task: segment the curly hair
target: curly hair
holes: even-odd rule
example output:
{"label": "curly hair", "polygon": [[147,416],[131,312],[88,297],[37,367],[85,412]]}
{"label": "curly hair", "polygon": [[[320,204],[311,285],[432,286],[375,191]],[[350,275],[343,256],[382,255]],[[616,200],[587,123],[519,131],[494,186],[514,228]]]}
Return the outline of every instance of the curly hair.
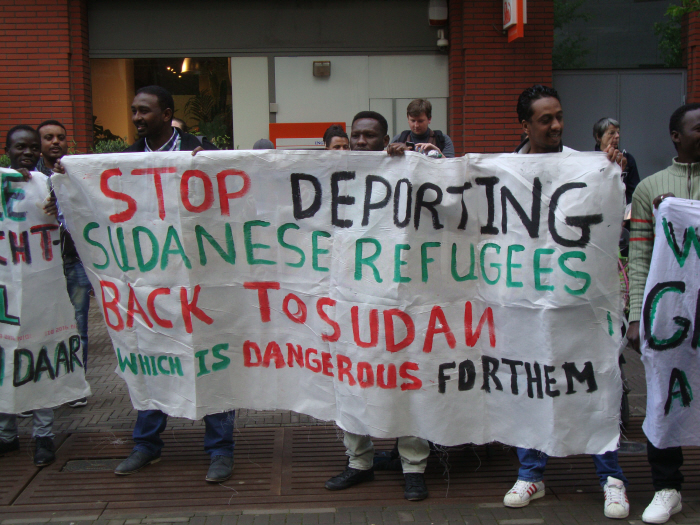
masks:
{"label": "curly hair", "polygon": [[529,122],[533,114],[532,105],[533,102],[542,98],[554,98],[560,101],[560,99],[557,91],[553,88],[537,84],[523,91],[518,98],[517,107],[518,123],[525,121]]}

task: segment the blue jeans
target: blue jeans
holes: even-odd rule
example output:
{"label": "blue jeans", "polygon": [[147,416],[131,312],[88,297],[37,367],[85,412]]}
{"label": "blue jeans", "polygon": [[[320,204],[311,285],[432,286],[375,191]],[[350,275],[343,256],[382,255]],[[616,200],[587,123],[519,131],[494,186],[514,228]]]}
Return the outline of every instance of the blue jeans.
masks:
{"label": "blue jeans", "polygon": [[88,279],[82,263],[78,261],[64,264],[64,272],[67,283],[67,289],[71,302],[74,306],[76,323],[81,340],[81,344],[83,349],[83,366],[87,372],[88,338],[88,314],[89,310],[91,285]]}
{"label": "blue jeans", "polygon": [[[33,410],[33,434],[33,438],[44,437],[54,438],[52,427],[54,419],[54,412],[52,408],[42,409]],[[10,442],[18,437],[17,416],[13,414],[0,413],[0,442]]]}
{"label": "blue jeans", "polygon": [[[540,451],[533,449],[518,448],[516,450],[521,466],[518,473],[518,480],[534,482],[542,481],[548,459],[548,455]],[[606,484],[608,476],[621,480],[627,487],[628,481],[622,471],[618,461],[618,455],[617,451],[610,451],[600,455],[591,455],[602,487]]]}
{"label": "blue jeans", "polygon": [[[160,456],[164,444],[160,436],[166,427],[168,415],[159,410],[149,410],[143,411],[139,410],[137,420],[133,432],[133,438],[136,444],[133,450],[139,450],[153,456]],[[231,411],[205,416],[204,420],[205,424],[204,449],[210,456],[223,456],[232,457],[234,448],[233,429],[235,412]]]}

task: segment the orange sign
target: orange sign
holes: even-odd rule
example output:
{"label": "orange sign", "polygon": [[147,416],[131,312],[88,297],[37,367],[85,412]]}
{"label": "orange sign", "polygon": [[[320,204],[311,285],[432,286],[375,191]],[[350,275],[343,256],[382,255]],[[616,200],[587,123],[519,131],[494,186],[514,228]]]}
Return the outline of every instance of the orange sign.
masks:
{"label": "orange sign", "polygon": [[326,130],[332,125],[340,125],[345,131],[346,127],[345,122],[313,122],[311,123],[269,123],[269,130],[270,139],[274,144],[276,149],[315,149],[324,148],[323,137]]}
{"label": "orange sign", "polygon": [[512,42],[517,39],[524,37],[524,26],[526,22],[526,0],[504,0],[503,5],[503,28],[508,31],[508,42]]}

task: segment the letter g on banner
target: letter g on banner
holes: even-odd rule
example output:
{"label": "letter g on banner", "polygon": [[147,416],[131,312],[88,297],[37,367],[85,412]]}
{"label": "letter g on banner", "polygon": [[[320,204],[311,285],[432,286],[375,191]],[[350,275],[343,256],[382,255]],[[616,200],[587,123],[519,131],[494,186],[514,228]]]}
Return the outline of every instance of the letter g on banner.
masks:
{"label": "letter g on banner", "polygon": [[674,316],[673,320],[680,328],[670,337],[666,339],[658,339],[654,334],[654,324],[659,303],[663,295],[668,292],[683,294],[685,291],[685,283],[681,281],[670,281],[656,284],[650,291],[647,296],[643,308],[643,316],[645,331],[644,337],[650,349],[661,351],[676,348],[686,339],[690,328],[691,322],[687,319],[680,316]]}

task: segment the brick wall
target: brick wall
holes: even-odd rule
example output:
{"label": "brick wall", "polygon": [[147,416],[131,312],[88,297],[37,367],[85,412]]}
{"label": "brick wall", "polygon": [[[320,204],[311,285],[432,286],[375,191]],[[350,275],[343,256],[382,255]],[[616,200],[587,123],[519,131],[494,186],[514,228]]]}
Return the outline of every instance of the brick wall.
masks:
{"label": "brick wall", "polygon": [[682,33],[683,51],[683,56],[684,64],[687,68],[687,94],[686,99],[687,103],[696,103],[700,102],[700,13],[696,12],[688,15],[684,20]]}
{"label": "brick wall", "polygon": [[44,120],[52,118],[61,121],[66,127],[70,138],[76,141],[76,148],[84,153],[92,143],[92,116],[89,66],[86,0],[0,0],[0,98],[0,140],[4,148],[7,130],[17,124],[28,124],[34,127]]}
{"label": "brick wall", "polygon": [[521,128],[518,124],[515,109],[518,95],[527,87],[537,83],[552,85],[551,53],[553,42],[553,19],[552,2],[548,0],[528,0],[528,23],[525,27],[525,37],[510,44],[502,33],[502,2],[494,0],[451,0],[449,6],[449,30],[450,49],[449,54],[450,112],[449,133],[455,145],[457,155],[472,152],[512,152],[519,142]]}

